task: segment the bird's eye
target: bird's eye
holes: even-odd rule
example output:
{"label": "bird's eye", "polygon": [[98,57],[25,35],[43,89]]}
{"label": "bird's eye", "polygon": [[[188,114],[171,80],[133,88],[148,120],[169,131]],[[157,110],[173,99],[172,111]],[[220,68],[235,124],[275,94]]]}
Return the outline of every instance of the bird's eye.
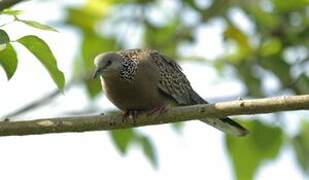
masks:
{"label": "bird's eye", "polygon": [[108,66],[112,64],[112,61],[110,60],[108,60],[106,64],[106,66]]}

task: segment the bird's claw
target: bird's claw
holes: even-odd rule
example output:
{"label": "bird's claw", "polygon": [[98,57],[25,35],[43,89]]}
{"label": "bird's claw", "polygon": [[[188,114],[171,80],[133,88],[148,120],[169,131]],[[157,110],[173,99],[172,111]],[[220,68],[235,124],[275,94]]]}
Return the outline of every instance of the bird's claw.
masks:
{"label": "bird's claw", "polygon": [[167,112],[168,108],[165,106],[161,106],[157,107],[153,109],[148,112],[147,111],[147,115],[154,115],[158,116],[162,113]]}
{"label": "bird's claw", "polygon": [[128,110],[126,111],[125,111],[123,115],[122,122],[125,123],[129,120],[132,120],[134,124],[136,124],[136,120],[138,116],[139,112],[138,110]]}

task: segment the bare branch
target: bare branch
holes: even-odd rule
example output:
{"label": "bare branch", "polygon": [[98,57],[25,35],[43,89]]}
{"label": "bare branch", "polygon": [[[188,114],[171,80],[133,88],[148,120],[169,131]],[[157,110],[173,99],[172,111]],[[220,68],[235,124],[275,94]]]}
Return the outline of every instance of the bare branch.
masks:
{"label": "bare branch", "polygon": [[[30,102],[22,107],[7,114],[5,114],[3,119],[8,120],[12,118],[30,111],[43,106],[44,105],[48,104],[50,102],[60,94],[61,94],[61,91],[58,89],[56,89],[52,91],[41,97]],[[78,84],[76,83],[80,81],[70,80],[65,87],[65,91],[66,90],[70,89],[73,85]]]}
{"label": "bare branch", "polygon": [[225,102],[213,104],[208,104],[187,106],[172,108],[158,116],[152,116],[145,114],[141,115],[134,121],[129,119],[124,122],[120,113],[118,113],[111,115],[102,115],[92,116],[74,117],[51,118],[32,120],[26,120],[15,122],[0,122],[0,136],[24,135],[69,132],[78,132],[102,130],[107,130],[138,127],[142,126],[160,124],[184,121],[195,119],[199,119],[207,117],[211,118],[215,118],[232,115],[256,114],[277,112],[280,111],[303,110],[309,110],[309,95],[304,95],[300,96],[278,97],[271,98],[248,100],[242,100]]}

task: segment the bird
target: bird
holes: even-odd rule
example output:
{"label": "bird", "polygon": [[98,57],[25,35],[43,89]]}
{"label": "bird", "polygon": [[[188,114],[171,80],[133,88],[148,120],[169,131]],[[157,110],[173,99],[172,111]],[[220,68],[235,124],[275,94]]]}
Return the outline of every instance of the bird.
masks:
{"label": "bird", "polygon": [[[129,114],[133,112],[160,111],[170,105],[177,106],[181,106],[201,104],[209,104],[198,93],[194,91],[190,83],[179,64],[174,60],[156,50],[150,49],[127,49],[113,52],[105,52],[97,55],[94,60],[95,67],[94,78],[100,77],[102,86],[103,87],[107,97],[115,106],[124,112],[124,114]],[[199,119],[202,121],[228,134],[236,136],[243,136],[247,135],[249,131],[241,125],[228,117],[215,119],[211,118]]]}

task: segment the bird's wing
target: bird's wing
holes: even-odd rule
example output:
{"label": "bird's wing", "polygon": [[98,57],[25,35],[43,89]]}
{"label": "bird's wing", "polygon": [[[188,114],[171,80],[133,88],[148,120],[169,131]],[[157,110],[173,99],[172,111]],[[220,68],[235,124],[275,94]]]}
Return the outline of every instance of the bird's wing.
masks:
{"label": "bird's wing", "polygon": [[[158,66],[160,70],[160,74],[161,78],[158,86],[160,90],[167,94],[175,99],[178,104],[183,105],[199,104],[203,104],[208,103],[198,95],[192,88],[189,82],[186,77],[183,73],[180,67],[176,62],[169,58],[155,51],[150,54],[152,61]],[[233,120],[227,117],[216,119],[209,118],[200,120],[226,133],[238,136],[244,136],[249,132],[239,124]]]}
{"label": "bird's wing", "polygon": [[191,93],[193,90],[191,86],[184,73],[183,73],[181,68],[175,61],[168,57],[163,55],[156,51],[152,51],[150,54],[150,58],[158,68],[160,72],[160,81],[158,85],[159,89],[176,100],[177,104],[184,105],[195,104],[192,100],[192,93]]}

